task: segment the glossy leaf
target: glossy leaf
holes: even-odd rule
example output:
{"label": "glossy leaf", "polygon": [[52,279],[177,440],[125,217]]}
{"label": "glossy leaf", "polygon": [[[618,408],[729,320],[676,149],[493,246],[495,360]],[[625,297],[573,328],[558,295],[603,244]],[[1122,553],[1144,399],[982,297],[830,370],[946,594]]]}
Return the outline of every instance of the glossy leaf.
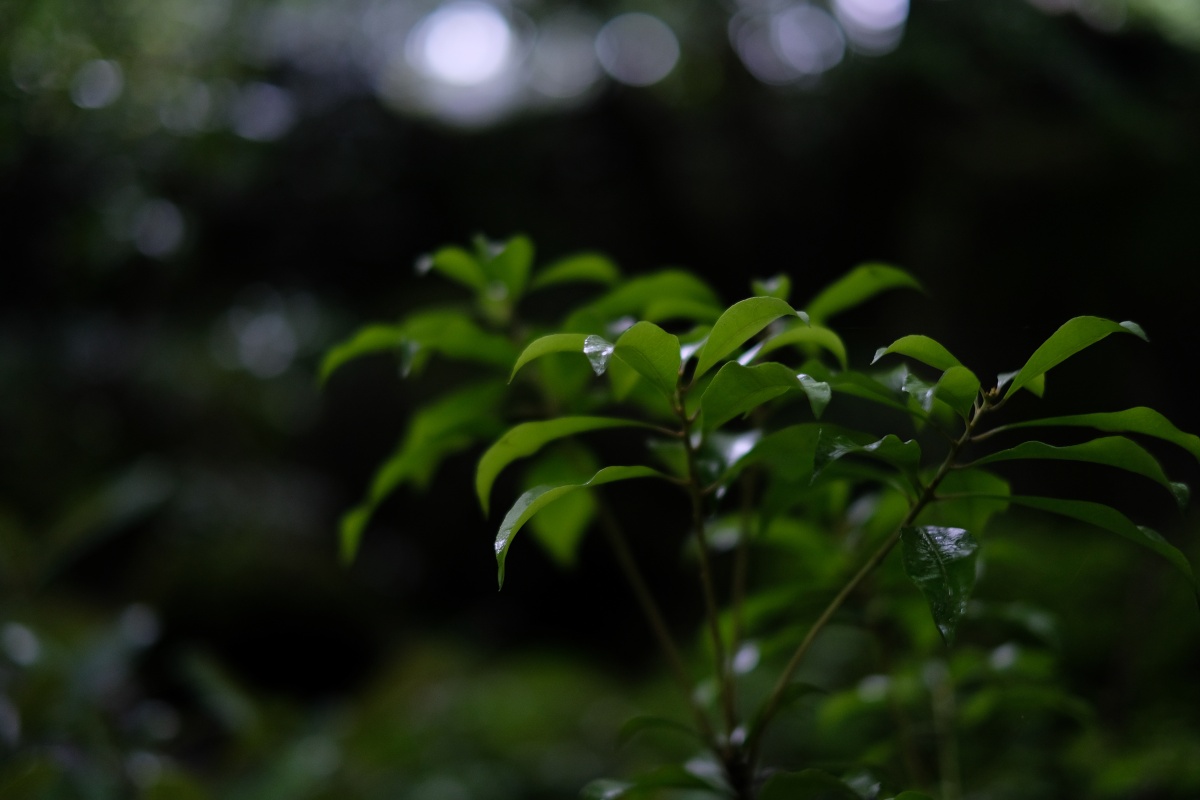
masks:
{"label": "glossy leaf", "polygon": [[504,285],[509,300],[515,301],[524,293],[532,267],[534,255],[534,244],[525,236],[519,234],[496,248],[490,248],[490,259],[485,261],[484,268],[490,279]]}
{"label": "glossy leaf", "polygon": [[771,362],[746,368],[735,362],[729,362],[722,366],[703,394],[700,404],[704,414],[703,423],[706,429],[714,429],[728,421],[790,391],[801,389],[801,384],[794,372],[782,364]]}
{"label": "glossy leaf", "polygon": [[805,308],[812,322],[818,324],[847,309],[860,304],[883,291],[896,288],[908,288],[921,289],[920,284],[905,271],[888,265],[871,263],[859,266],[820,292]]}
{"label": "glossy leaf", "polygon": [[508,378],[510,383],[521,368],[528,363],[549,354],[566,352],[583,353],[585,341],[588,337],[584,334],[572,333],[558,333],[541,337],[530,343],[519,355]]}
{"label": "glossy leaf", "polygon": [[1133,322],[1118,323],[1097,317],[1084,316],[1071,319],[1063,325],[1035,351],[1013,379],[1004,395],[1006,399],[1035,378],[1042,375],[1071,356],[1114,333],[1131,333],[1145,339],[1145,333]]}
{"label": "glossy leaf", "polygon": [[495,541],[495,549],[498,567],[498,580],[501,588],[504,582],[506,555],[513,539],[526,522],[542,509],[562,496],[578,490],[636,478],[668,478],[664,474],[648,467],[640,466],[611,466],[601,469],[585,482],[537,486],[521,495],[510,509],[501,525]]}
{"label": "glossy leaf", "polygon": [[1172,494],[1181,505],[1186,504],[1187,496],[1181,496],[1179,487],[1170,481],[1155,458],[1146,450],[1132,441],[1122,436],[1100,438],[1077,445],[1055,446],[1036,441],[1026,441],[1012,448],[988,455],[975,461],[975,466],[1020,459],[1073,461],[1099,464],[1119,468],[1143,476],[1160,484]]}
{"label": "glossy leaf", "polygon": [[613,262],[603,255],[592,253],[582,253],[559,260],[537,272],[530,283],[531,290],[564,283],[589,282],[610,285],[619,279],[619,270]]}
{"label": "glossy leaf", "polygon": [[901,541],[903,564],[906,572],[924,595],[937,626],[947,644],[953,643],[958,622],[966,610],[968,598],[975,584],[977,547],[975,540],[967,530],[960,528],[928,526],[911,526],[901,529]]}
{"label": "glossy leaf", "polygon": [[580,416],[572,416],[519,424],[502,435],[481,457],[476,472],[475,485],[477,496],[485,514],[488,513],[490,491],[497,476],[513,461],[532,455],[552,441],[590,431],[620,427],[653,427],[640,421],[616,418]]}
{"label": "glossy leaf", "polygon": [[422,256],[418,261],[416,267],[418,273],[423,274],[433,271],[439,272],[446,277],[478,292],[483,292],[487,289],[488,280],[483,268],[475,256],[460,247],[451,246],[439,249],[432,254]]}
{"label": "glossy leaf", "polygon": [[861,800],[860,795],[844,782],[828,773],[813,768],[799,772],[787,773],[782,772],[772,775],[766,782],[758,796],[758,800]]}
{"label": "glossy leaf", "polygon": [[640,321],[623,333],[616,342],[613,354],[631,367],[668,397],[674,396],[680,371],[681,355],[679,339],[651,322]]}
{"label": "glossy leaf", "polygon": [[818,473],[831,463],[849,455],[861,455],[880,461],[896,468],[915,485],[917,472],[920,466],[921,450],[919,443],[914,440],[903,441],[892,433],[878,440],[866,441],[872,438],[869,434],[831,429],[823,429],[814,466]]}
{"label": "glossy leaf", "polygon": [[774,297],[755,297],[740,301],[727,309],[714,324],[703,348],[699,351],[695,377],[699,378],[721,360],[758,333],[775,320],[788,315],[795,316],[796,312],[787,302]]}
{"label": "glossy leaf", "polygon": [[1181,431],[1159,412],[1147,407],[1137,407],[1120,411],[1064,416],[1026,421],[1003,426],[996,431],[1029,427],[1061,426],[1068,427],[1089,427],[1106,432],[1139,434],[1154,437],[1174,444],[1186,450],[1200,462],[1200,437]]}
{"label": "glossy leaf", "polygon": [[1170,561],[1180,573],[1186,577],[1192,590],[1197,593],[1200,601],[1200,589],[1197,585],[1192,567],[1186,556],[1152,529],[1135,524],[1117,510],[1107,505],[1086,501],[1042,497],[1012,496],[1009,500],[1016,504],[1069,517],[1113,532],[1149,549]]}
{"label": "glossy leaf", "polygon": [[758,359],[784,347],[793,346],[803,347],[811,345],[821,347],[833,355],[842,369],[846,369],[848,365],[847,351],[840,337],[831,329],[816,325],[796,324],[765,340],[754,354],[754,358]]}
{"label": "glossy leaf", "polygon": [[955,367],[961,366],[961,362],[950,353],[945,347],[935,340],[927,336],[919,335],[908,335],[897,340],[887,347],[881,348],[875,353],[872,363],[876,362],[886,354],[895,354],[906,355],[918,361],[941,371],[945,371]]}
{"label": "glossy leaf", "polygon": [[323,358],[319,371],[319,382],[324,383],[333,372],[348,361],[367,355],[387,351],[393,351],[400,347],[403,340],[403,328],[399,325],[370,325],[359,330],[348,339],[332,347]]}

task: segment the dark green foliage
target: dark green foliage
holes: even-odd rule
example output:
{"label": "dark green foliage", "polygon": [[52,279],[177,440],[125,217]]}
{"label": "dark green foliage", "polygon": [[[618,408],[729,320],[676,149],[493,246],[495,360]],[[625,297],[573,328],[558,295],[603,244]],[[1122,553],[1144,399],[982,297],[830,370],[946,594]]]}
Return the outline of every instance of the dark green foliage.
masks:
{"label": "dark green foliage", "polygon": [[[1163,537],[1106,504],[1087,499],[1014,495],[998,469],[1016,461],[1079,462],[1122,470],[1159,484],[1182,506],[1189,494],[1132,435],[1149,436],[1200,454],[1196,439],[1145,408],[996,424],[1023,388],[1041,397],[1049,370],[1115,332],[1147,337],[1136,324],[1082,316],[1064,323],[1015,371],[986,383],[940,343],[924,335],[907,335],[876,351],[875,362],[903,357],[913,363],[884,370],[851,368],[842,339],[825,324],[836,315],[891,289],[920,287],[905,271],[879,264],[861,266],[798,307],[788,302],[794,283],[785,276],[754,283],[758,295],[723,308],[703,282],[677,269],[622,282],[613,264],[589,254],[536,271],[530,241],[519,236],[499,246],[477,241],[474,251],[445,247],[422,262],[473,292],[463,308],[418,314],[395,325],[369,326],[329,353],[321,373],[324,378],[351,358],[393,349],[405,375],[416,376],[430,356],[468,361],[478,382],[429,403],[414,418],[395,455],[382,466],[366,499],[342,521],[343,553],[351,559],[373,508],[400,483],[423,484],[448,454],[493,441],[478,463],[475,492],[486,515],[497,483],[514,462],[529,458],[526,483],[500,523],[494,542],[501,585],[516,535],[525,525],[562,509],[537,538],[559,563],[573,564],[588,527],[605,531],[691,709],[691,729],[702,745],[698,759],[625,780],[597,780],[584,790],[585,798],[661,797],[667,789],[736,799],[927,797],[904,787],[896,769],[901,732],[878,736],[878,750],[834,767],[798,750],[784,753],[770,735],[815,688],[800,679],[809,661],[838,657],[830,638],[871,616],[911,639],[888,695],[897,710],[909,703],[900,687],[907,674],[922,670],[935,710],[937,779],[909,777],[922,792],[940,783],[943,798],[960,797],[961,779],[953,742],[953,694],[939,650],[909,612],[919,594],[945,646],[979,614],[971,599],[991,517],[1017,507],[1047,512],[1117,534],[1166,558],[1194,593],[1196,582],[1189,560]],[[678,531],[689,531],[689,555],[700,581],[709,677],[696,688],[693,658],[671,636],[598,486],[650,477],[681,498]],[[575,309],[557,309],[558,327],[529,322],[521,312],[547,310],[525,291],[573,281],[601,283],[600,296]],[[870,701],[833,695],[815,725],[865,724],[875,716]],[[588,436],[625,429],[646,445],[607,467]],[[1056,427],[1093,428],[1107,435],[1063,444],[1014,439],[1020,431]],[[865,594],[886,603],[884,612],[855,609]],[[1001,432],[1009,440],[998,450],[990,437]],[[894,580],[897,559],[909,584]]]}

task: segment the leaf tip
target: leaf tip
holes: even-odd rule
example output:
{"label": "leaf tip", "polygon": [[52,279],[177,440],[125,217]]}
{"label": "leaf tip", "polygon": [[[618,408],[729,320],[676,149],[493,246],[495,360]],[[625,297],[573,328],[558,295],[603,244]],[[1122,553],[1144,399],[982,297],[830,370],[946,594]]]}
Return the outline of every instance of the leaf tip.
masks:
{"label": "leaf tip", "polygon": [[1143,328],[1138,323],[1128,320],[1118,323],[1121,327],[1140,338],[1144,341],[1149,342],[1149,339]]}

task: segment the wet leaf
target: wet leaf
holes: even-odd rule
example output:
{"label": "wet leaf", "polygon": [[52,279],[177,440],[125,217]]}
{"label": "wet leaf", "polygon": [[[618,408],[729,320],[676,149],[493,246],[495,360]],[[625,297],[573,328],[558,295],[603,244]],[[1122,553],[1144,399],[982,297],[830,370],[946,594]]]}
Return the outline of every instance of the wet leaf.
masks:
{"label": "wet leaf", "polygon": [[740,301],[727,309],[714,324],[705,344],[699,354],[694,378],[699,378],[721,360],[758,333],[775,320],[785,316],[795,316],[796,312],[787,302],[774,297],[755,297]]}
{"label": "wet leaf", "polygon": [[590,282],[610,285],[620,278],[619,271],[613,262],[603,255],[592,253],[582,253],[559,260],[537,272],[530,283],[531,290],[558,284],[578,282]]}
{"label": "wet leaf", "polygon": [[1009,397],[1032,380],[1042,375],[1071,356],[1114,333],[1131,333],[1145,339],[1145,333],[1133,322],[1118,323],[1097,317],[1084,316],[1072,319],[1065,323],[1040,346],[1034,352],[1009,385],[1004,397]]}
{"label": "wet leaf", "polygon": [[888,346],[877,350],[873,359],[872,365],[886,354],[899,354],[908,356],[918,361],[941,371],[945,371],[962,365],[945,347],[930,337],[921,335],[911,335],[900,338]]}
{"label": "wet leaf", "polygon": [[849,455],[859,455],[877,460],[896,468],[915,487],[920,466],[921,450],[919,443],[914,440],[903,441],[892,433],[878,440],[870,441],[872,435],[843,429],[826,428],[822,431],[814,466],[815,473],[819,473],[831,463]]}
{"label": "wet leaf", "polygon": [[573,333],[558,333],[541,337],[530,343],[519,355],[512,369],[509,379],[510,383],[520,369],[529,362],[552,353],[572,352],[577,353],[584,352],[585,341],[588,337],[583,334]]}
{"label": "wet leaf", "polygon": [[601,469],[587,481],[580,483],[567,483],[559,485],[547,484],[535,487],[521,495],[508,512],[501,525],[495,541],[495,549],[498,567],[498,582],[502,588],[504,580],[506,555],[513,539],[526,522],[543,508],[563,496],[578,490],[636,478],[659,478],[668,479],[666,475],[648,467],[640,466],[609,466]]}
{"label": "wet leaf", "polygon": [[612,353],[649,381],[669,398],[674,396],[680,371],[681,355],[679,339],[651,322],[641,321],[632,326],[619,337]]}
{"label": "wet leaf", "polygon": [[966,610],[968,598],[975,584],[977,544],[969,532],[961,528],[929,526],[914,526],[902,529],[901,540],[903,563],[906,572],[923,594],[931,610],[934,620],[946,643],[953,644],[958,622]]}
{"label": "wet leaf", "polygon": [[1068,427],[1088,427],[1107,432],[1140,434],[1168,441],[1186,450],[1200,462],[1200,437],[1180,431],[1162,414],[1148,407],[1135,407],[1128,410],[1056,417],[1026,421],[1003,426],[995,430],[1004,430],[1029,427],[1061,426]]}
{"label": "wet leaf", "polygon": [[1143,476],[1160,484],[1179,500],[1186,502],[1186,496],[1180,497],[1178,488],[1168,478],[1155,458],[1146,450],[1132,441],[1122,436],[1100,438],[1076,445],[1064,446],[1054,446],[1036,441],[1026,441],[1012,448],[988,455],[975,461],[973,465],[982,465],[1020,459],[1073,461],[1099,464],[1119,468]]}
{"label": "wet leaf", "polygon": [[618,418],[575,416],[519,424],[502,435],[482,456],[477,467],[475,484],[477,496],[486,515],[489,508],[489,496],[494,481],[504,468],[516,460],[533,454],[552,441],[590,431],[620,427],[653,427],[643,422]]}
{"label": "wet leaf", "polygon": [[820,292],[805,308],[812,323],[818,324],[847,309],[860,304],[883,291],[895,288],[908,288],[921,289],[920,284],[908,273],[898,268],[882,264],[873,263],[859,266]]}

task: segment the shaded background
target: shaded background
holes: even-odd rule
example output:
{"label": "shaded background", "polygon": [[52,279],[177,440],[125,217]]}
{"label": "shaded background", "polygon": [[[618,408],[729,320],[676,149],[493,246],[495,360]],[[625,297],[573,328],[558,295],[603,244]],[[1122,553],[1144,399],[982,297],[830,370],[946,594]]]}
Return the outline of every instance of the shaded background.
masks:
{"label": "shaded background", "polygon": [[[588,545],[581,574],[562,575],[530,548],[521,575],[496,596],[489,526],[459,494],[473,468],[469,456],[450,463],[427,497],[402,492],[382,509],[352,570],[337,566],[335,528],[428,390],[404,387],[386,358],[355,364],[318,392],[313,372],[323,350],[368,320],[386,320],[454,293],[412,270],[417,255],[475,235],[530,234],[543,262],[584,248],[605,251],[629,274],[675,264],[698,270],[731,301],[747,294],[749,278],[790,272],[799,302],[857,262],[879,258],[913,271],[928,294],[872,303],[842,327],[857,362],[903,333],[935,335],[983,375],[1012,369],[1065,318],[1086,313],[1142,322],[1153,343],[1113,342],[1078,359],[1045,400],[1046,411],[1154,406],[1188,429],[1200,241],[1200,7],[1150,0],[839,1],[830,5],[671,1],[579,7],[551,1],[497,5],[371,0],[352,3],[11,0],[0,11],[0,377],[0,777],[14,797],[570,797],[581,783],[638,757],[611,744],[629,709],[662,704],[651,646],[602,549]],[[1103,725],[1054,741],[1063,754],[1044,796],[1192,797],[1200,790],[1196,618],[1173,579],[1120,544],[1059,530],[1034,570],[1021,561],[1020,528],[996,545],[997,576],[980,591],[1041,602],[1065,621],[1058,679],[1102,712]],[[1198,558],[1195,530],[1122,482],[1098,483]],[[668,609],[682,630],[691,621],[687,579],[661,567]],[[983,741],[1041,742],[1025,733],[990,731]],[[1196,465],[1164,453],[1168,472],[1185,477]],[[580,686],[598,702],[579,714]]]}

